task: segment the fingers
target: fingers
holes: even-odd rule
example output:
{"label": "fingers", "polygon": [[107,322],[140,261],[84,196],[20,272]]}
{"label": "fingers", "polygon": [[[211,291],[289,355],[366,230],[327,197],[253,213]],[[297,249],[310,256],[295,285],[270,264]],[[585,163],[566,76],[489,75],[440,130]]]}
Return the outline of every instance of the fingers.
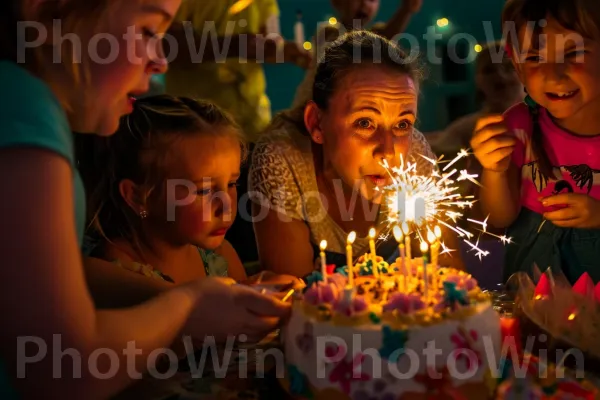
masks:
{"label": "fingers", "polygon": [[237,302],[238,300],[239,305],[243,305],[249,312],[259,316],[284,317],[288,315],[291,309],[290,304],[281,301],[272,296],[261,294],[249,288],[239,287],[240,295],[235,297]]}
{"label": "fingers", "polygon": [[576,219],[578,218],[577,212],[573,209],[568,207],[559,210],[548,212],[543,214],[545,218],[552,222],[556,224],[557,223],[564,222]]}
{"label": "fingers", "polygon": [[503,115],[499,114],[495,114],[495,115],[484,116],[484,117],[478,119],[476,123],[475,131],[479,131],[480,130],[485,126],[496,123],[500,123],[504,121]]}
{"label": "fingers", "polygon": [[488,141],[483,142],[476,147],[476,151],[482,154],[489,154],[496,150],[501,149],[508,149],[511,153],[514,148],[516,144],[516,138],[506,135],[500,135],[502,136],[497,136],[487,140]]}
{"label": "fingers", "polygon": [[277,328],[280,322],[280,318],[268,318],[264,317],[260,318],[249,314],[247,320],[242,323],[243,332],[247,334],[251,337],[261,337]]}
{"label": "fingers", "polygon": [[586,195],[571,193],[567,193],[563,194],[560,194],[547,197],[542,199],[542,204],[547,207],[551,206],[564,205],[570,205],[574,204],[578,201],[580,197]]}
{"label": "fingers", "polygon": [[514,148],[512,147],[507,147],[491,151],[491,152],[486,154],[487,162],[488,163],[500,164],[503,160],[504,161],[510,157],[512,153]]}

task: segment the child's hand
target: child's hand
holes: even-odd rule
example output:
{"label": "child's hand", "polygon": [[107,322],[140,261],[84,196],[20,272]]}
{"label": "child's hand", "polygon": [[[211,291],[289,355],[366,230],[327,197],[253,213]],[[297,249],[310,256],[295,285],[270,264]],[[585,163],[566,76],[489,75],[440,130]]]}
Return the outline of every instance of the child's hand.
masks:
{"label": "child's hand", "polygon": [[504,172],[508,170],[516,142],[516,138],[509,133],[501,115],[497,115],[480,118],[477,122],[474,135],[471,140],[471,146],[477,159],[485,169],[497,172]]}
{"label": "child's hand", "polygon": [[550,221],[559,227],[574,228],[586,228],[591,229],[600,228],[600,201],[597,200],[585,194],[567,193],[569,194],[559,194],[542,199],[542,203],[544,207],[559,206],[565,207],[555,211],[547,212],[543,214],[544,218]]}
{"label": "child's hand", "polygon": [[290,305],[279,300],[272,296],[261,294],[252,288],[241,285],[236,285],[232,279],[209,277],[194,283],[193,289],[200,291],[196,307],[190,316],[184,332],[198,338],[204,338],[205,335],[214,337],[218,341],[226,340],[229,335],[237,336],[241,334],[246,334],[250,342],[257,341],[276,328],[281,318],[287,316],[290,311]]}

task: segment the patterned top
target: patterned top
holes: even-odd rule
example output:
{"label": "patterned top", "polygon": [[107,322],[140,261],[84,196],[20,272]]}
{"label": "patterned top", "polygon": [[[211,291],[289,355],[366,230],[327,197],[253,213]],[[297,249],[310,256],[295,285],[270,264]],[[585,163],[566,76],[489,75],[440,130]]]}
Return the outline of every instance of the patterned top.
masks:
{"label": "patterned top", "polygon": [[[224,257],[211,250],[206,250],[198,248],[200,254],[204,265],[206,276],[219,277],[228,277],[228,262]],[[175,283],[172,278],[164,274],[150,265],[136,262],[124,263],[118,259],[113,262],[117,265],[130,271],[138,273],[148,277],[164,280],[168,282]]]}
{"label": "patterned top", "polygon": [[537,158],[533,153],[531,141],[532,125],[532,119],[528,106],[523,102],[506,111],[505,120],[509,128],[516,133],[517,143],[512,159],[514,164],[521,170],[521,205],[539,214],[563,207],[543,207],[538,198],[563,193],[577,193],[586,194],[596,199],[600,199],[600,136],[580,136],[569,133],[555,124],[548,112],[540,107],[539,124],[544,136],[544,147],[553,168],[553,177],[545,177],[538,168]]}
{"label": "patterned top", "polygon": [[[322,240],[327,240],[329,252],[344,254],[348,235],[328,214],[322,203],[317,183],[310,138],[297,121],[293,114],[299,111],[289,111],[276,116],[268,129],[256,146],[253,152],[251,169],[249,175],[249,192],[252,200],[279,212],[291,218],[304,221],[309,228],[311,242],[316,245]],[[417,170],[425,174],[432,171],[434,165],[418,155],[436,159],[423,134],[414,129],[411,150],[408,156],[408,161],[417,163]],[[353,251],[357,256],[365,252],[369,245],[369,238],[358,238],[354,242]],[[383,214],[383,203],[376,221],[382,220]]]}

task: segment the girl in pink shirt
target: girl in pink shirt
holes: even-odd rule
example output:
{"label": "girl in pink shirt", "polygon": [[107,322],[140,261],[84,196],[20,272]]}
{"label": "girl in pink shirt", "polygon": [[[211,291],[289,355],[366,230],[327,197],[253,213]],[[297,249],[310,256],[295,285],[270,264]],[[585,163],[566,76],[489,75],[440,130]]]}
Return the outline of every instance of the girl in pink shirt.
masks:
{"label": "girl in pink shirt", "polygon": [[600,11],[595,0],[548,1],[524,0],[507,0],[503,14],[504,27],[516,26],[518,41],[507,42],[507,51],[528,94],[526,101],[511,108],[503,115],[479,119],[471,144],[478,159],[483,166],[481,200],[484,211],[490,215],[490,223],[499,227],[506,227],[515,244],[508,247],[505,263],[505,278],[518,271],[530,271],[534,263],[543,269],[549,267],[563,271],[572,283],[585,271],[596,281],[600,280],[600,147]]}

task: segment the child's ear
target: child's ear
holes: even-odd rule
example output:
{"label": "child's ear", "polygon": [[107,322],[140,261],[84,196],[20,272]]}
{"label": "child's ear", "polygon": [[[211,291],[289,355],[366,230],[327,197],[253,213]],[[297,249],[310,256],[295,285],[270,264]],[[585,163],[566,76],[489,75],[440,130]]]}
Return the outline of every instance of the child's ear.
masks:
{"label": "child's ear", "polygon": [[145,198],[141,195],[141,191],[139,186],[132,181],[128,179],[123,179],[119,184],[119,191],[122,197],[136,215],[140,215],[142,212],[147,211],[145,202]]}
{"label": "child's ear", "polygon": [[304,112],[304,120],[305,126],[311,137],[313,141],[318,144],[324,144],[324,138],[323,131],[321,127],[321,112],[318,106],[313,101],[307,102]]}

